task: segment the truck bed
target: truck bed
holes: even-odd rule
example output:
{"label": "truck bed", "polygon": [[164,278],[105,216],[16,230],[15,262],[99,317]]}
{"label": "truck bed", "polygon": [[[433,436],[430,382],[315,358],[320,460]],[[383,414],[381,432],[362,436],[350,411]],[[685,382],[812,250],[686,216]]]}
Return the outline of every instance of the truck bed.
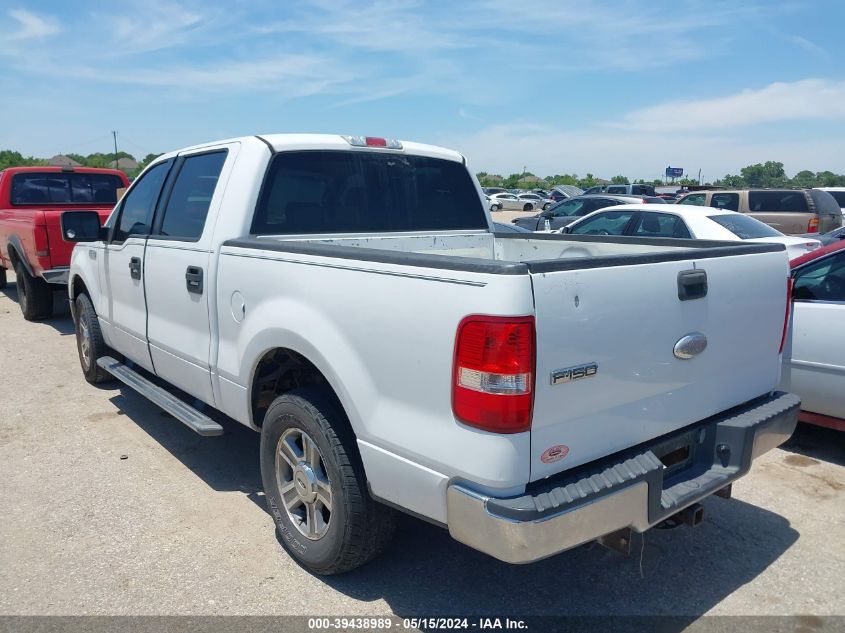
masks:
{"label": "truck bed", "polygon": [[420,234],[387,234],[376,236],[268,236],[227,241],[224,246],[244,247],[405,265],[504,274],[517,274],[674,261],[693,258],[707,258],[785,250],[782,245],[665,238],[652,239],[620,236],[600,236],[553,234],[497,234],[485,232],[454,233],[454,232]]}

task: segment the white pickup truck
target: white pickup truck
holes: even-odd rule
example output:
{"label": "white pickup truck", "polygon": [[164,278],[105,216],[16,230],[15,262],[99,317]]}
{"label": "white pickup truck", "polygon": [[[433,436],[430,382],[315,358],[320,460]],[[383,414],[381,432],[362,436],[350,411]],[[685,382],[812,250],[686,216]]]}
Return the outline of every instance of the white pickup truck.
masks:
{"label": "white pickup truck", "polygon": [[593,540],[620,547],[629,535],[671,519],[700,520],[699,500],[716,492],[728,496],[731,482],[748,472],[752,460],[792,435],[800,400],[776,391],[788,303],[788,262],[782,245],[614,237],[493,233],[480,188],[458,152],[383,138],[322,135],[269,135],[222,141],[162,155],[133,183],[102,229],[95,213],[67,212],[63,218],[63,237],[78,243],[73,253],[69,286],[81,365],[89,382],[118,378],[204,436],[223,433],[226,416],[261,432],[261,470],[267,503],[290,554],[316,573],[337,573],[365,563],[385,547],[396,508],[446,527],[455,539],[505,561],[525,564]]}

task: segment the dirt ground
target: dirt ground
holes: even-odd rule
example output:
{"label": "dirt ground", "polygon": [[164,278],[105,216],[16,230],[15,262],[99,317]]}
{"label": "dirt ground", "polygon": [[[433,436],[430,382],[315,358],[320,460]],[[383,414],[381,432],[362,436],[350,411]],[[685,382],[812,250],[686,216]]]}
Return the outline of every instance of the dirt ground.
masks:
{"label": "dirt ground", "polygon": [[353,573],[327,579],[313,576],[296,565],[280,548],[264,503],[258,468],[259,435],[233,422],[222,437],[202,438],[118,383],[98,389],[85,383],[78,364],[73,328],[65,302],[60,302],[57,318],[39,323],[26,323],[18,310],[14,277],[0,296],[0,358],[2,362],[0,432],[0,614],[268,614],[433,616],[455,614],[667,614],[697,616],[704,614],[823,615],[845,614],[845,440],[840,433],[803,426],[789,444],[762,457],[747,477],[734,485],[734,500],[706,500],[704,523],[695,529],[653,530],[634,541],[634,555],[626,557],[589,545],[530,566],[508,566],[452,541],[443,529],[406,517],[393,544],[384,557]]}

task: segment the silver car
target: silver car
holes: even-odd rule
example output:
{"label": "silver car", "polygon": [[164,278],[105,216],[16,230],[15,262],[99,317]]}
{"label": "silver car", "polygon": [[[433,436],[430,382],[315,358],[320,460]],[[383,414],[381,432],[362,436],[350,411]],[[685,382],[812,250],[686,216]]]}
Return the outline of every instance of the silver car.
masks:
{"label": "silver car", "polygon": [[534,209],[539,209],[546,210],[555,202],[552,199],[543,197],[536,193],[524,193],[517,196],[520,199],[532,203]]}
{"label": "silver car", "polygon": [[503,210],[507,210],[530,211],[534,210],[535,206],[533,202],[529,200],[522,200],[516,194],[508,193],[499,193],[488,196],[489,203],[489,208],[491,212]]}

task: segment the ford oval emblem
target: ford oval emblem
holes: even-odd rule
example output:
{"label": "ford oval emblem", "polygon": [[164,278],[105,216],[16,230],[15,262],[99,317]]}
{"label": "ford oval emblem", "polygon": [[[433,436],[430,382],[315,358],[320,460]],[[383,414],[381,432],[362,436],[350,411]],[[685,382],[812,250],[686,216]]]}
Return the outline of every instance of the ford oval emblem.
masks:
{"label": "ford oval emblem", "polygon": [[690,359],[704,351],[707,346],[707,339],[705,335],[699,332],[693,332],[682,337],[675,345],[673,350],[674,356],[680,359]]}

